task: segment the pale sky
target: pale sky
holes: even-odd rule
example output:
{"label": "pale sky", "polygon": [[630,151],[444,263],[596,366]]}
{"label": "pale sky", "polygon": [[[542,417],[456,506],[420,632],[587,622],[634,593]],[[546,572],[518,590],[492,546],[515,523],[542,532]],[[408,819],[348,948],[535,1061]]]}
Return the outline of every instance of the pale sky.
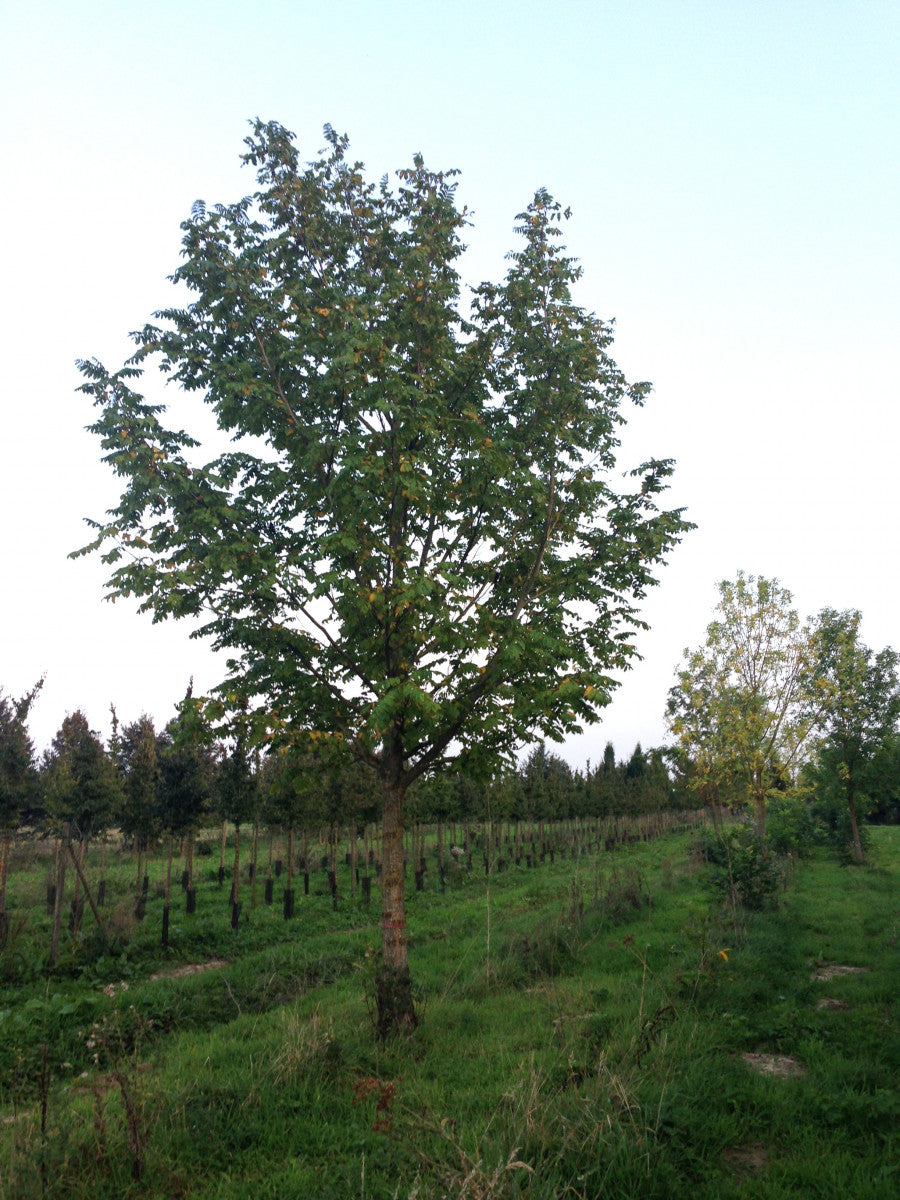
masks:
{"label": "pale sky", "polygon": [[804,616],[827,606],[860,608],[868,644],[899,646],[895,467],[900,429],[900,233],[900,7],[895,0],[554,0],[330,1],[157,0],[152,6],[125,0],[6,0],[0,22],[0,81],[5,149],[2,353],[5,386],[0,414],[0,688],[17,696],[46,671],[47,681],[30,723],[37,745],[45,746],[68,711],[79,707],[106,737],[111,701],[126,722],[147,711],[164,723],[193,673],[198,691],[217,683],[219,667],[183,624],[153,625],[126,603],[103,603],[105,570],[97,558],[69,561],[66,554],[89,539],[83,517],[100,518],[119,494],[94,439],[83,431],[93,412],[77,388],[76,358],[97,356],[112,370],[131,352],[126,334],[174,299],[166,277],[178,263],[181,222],[194,199],[228,203],[254,188],[253,174],[238,165],[249,118],[275,119],[294,131],[304,156],[316,156],[326,121],[347,134],[373,178],[407,165],[418,150],[432,168],[460,168],[459,200],[474,211],[463,278],[500,277],[514,219],[541,185],[574,210],[565,241],[584,266],[579,303],[618,324],[614,356],[630,378],[654,381],[653,396],[630,420],[621,467],[658,455],[678,460],[670,500],[699,525],[673,554],[643,612],[652,627],[638,642],[644,660],[631,672],[602,722],[562,748],[575,767],[599,759],[609,738],[620,756],[663,740],[665,699],[684,647],[698,644],[713,613],[716,581],[743,570],[781,579]]}

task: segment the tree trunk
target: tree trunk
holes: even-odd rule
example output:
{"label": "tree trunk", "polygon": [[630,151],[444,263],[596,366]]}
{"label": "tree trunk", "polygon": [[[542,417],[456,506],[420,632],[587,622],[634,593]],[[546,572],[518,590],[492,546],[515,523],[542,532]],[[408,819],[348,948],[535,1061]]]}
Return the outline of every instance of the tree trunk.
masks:
{"label": "tree trunk", "polygon": [[383,782],[382,845],[382,950],[380,970],[376,977],[377,1031],[382,1041],[401,1033],[411,1031],[417,1026],[408,961],[408,950],[405,911],[403,821],[404,792],[396,778],[388,776]]}
{"label": "tree trunk", "polygon": [[757,770],[754,781],[754,795],[756,806],[757,822],[757,831],[761,841],[765,842],[766,827],[766,796],[763,781],[762,773]]}
{"label": "tree trunk", "polygon": [[220,852],[220,859],[218,875],[218,882],[220,887],[223,885],[225,872],[225,862],[227,829],[227,820],[223,820],[221,833]]}
{"label": "tree trunk", "polygon": [[240,826],[235,824],[235,841],[233,867],[233,875],[231,893],[231,902],[233,910],[239,905],[239,880],[240,858]]}
{"label": "tree trunk", "polygon": [[65,823],[59,843],[60,852],[58,856],[55,901],[52,926],[51,947],[49,966],[54,967],[57,961],[60,933],[63,898],[65,886],[66,864],[66,858],[62,848],[69,835],[69,826]]}
{"label": "tree trunk", "polygon": [[170,911],[171,879],[174,850],[174,842],[173,835],[170,831],[168,836],[167,855],[167,864],[164,889],[164,900],[161,944],[163,948],[168,948],[168,942]]}
{"label": "tree trunk", "polygon": [[251,880],[251,908],[255,909],[257,902],[257,878],[259,825],[257,820],[254,820],[252,831],[251,860],[250,868]]}
{"label": "tree trunk", "polygon": [[107,836],[105,833],[101,848],[100,877],[97,892],[97,902],[99,906],[103,905],[105,900],[106,884]]}
{"label": "tree trunk", "polygon": [[350,834],[351,841],[350,846],[350,890],[351,900],[355,898],[356,888],[356,881],[358,873],[358,832],[355,819],[351,825]]}
{"label": "tree trunk", "polygon": [[185,869],[187,881],[186,894],[186,910],[192,914],[195,910],[196,894],[194,880],[194,859],[196,832],[193,828],[188,832],[185,854]]}
{"label": "tree trunk", "polygon": [[10,852],[11,834],[10,829],[4,829],[2,835],[2,843],[0,843],[0,915],[5,914],[6,908],[6,897],[8,868]]}
{"label": "tree trunk", "polygon": [[860,866],[863,862],[863,854],[855,804],[855,798],[853,786],[848,786],[847,793],[847,798],[851,824],[853,843],[853,854],[855,862]]}
{"label": "tree trunk", "polygon": [[290,825],[288,833],[287,848],[287,877],[284,898],[283,914],[286,921],[294,916],[294,895],[292,886],[294,861],[294,826]]}
{"label": "tree trunk", "polygon": [[67,842],[69,851],[72,856],[76,871],[76,877],[71,912],[70,929],[74,949],[77,943],[81,925],[81,920],[84,904],[81,893],[82,889],[83,869],[85,854],[86,839],[82,836],[78,841],[78,847],[77,854],[72,854],[71,842]]}
{"label": "tree trunk", "polygon": [[337,874],[337,861],[338,827],[336,822],[332,821],[329,830],[329,886],[332,897],[333,909],[337,910],[338,895]]}
{"label": "tree trunk", "polygon": [[90,891],[80,858],[83,860],[83,843],[80,843],[79,855],[76,854],[72,847],[71,841],[66,841],[66,848],[71,858],[77,874],[78,879],[87,901],[91,908],[99,929],[103,932],[104,928],[97,905]]}

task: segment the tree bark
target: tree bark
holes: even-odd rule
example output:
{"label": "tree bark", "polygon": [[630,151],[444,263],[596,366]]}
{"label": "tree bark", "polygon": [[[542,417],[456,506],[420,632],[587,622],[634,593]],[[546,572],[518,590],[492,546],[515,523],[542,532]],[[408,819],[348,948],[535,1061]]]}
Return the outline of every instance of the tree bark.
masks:
{"label": "tree bark", "polygon": [[2,841],[0,841],[0,914],[4,914],[6,910],[6,898],[8,867],[10,851],[11,835],[10,830],[4,829],[2,835]]}
{"label": "tree bark", "polygon": [[57,961],[60,933],[62,906],[65,886],[66,864],[66,858],[62,848],[69,835],[69,826],[65,823],[59,841],[60,851],[57,862],[57,871],[55,901],[52,926],[51,947],[49,962],[51,968],[55,966]]}
{"label": "tree bark", "polygon": [[99,928],[104,931],[103,923],[96,903],[90,891],[80,858],[83,859],[83,843],[80,844],[79,854],[77,856],[70,841],[66,841],[66,848],[72,860],[77,876]]}
{"label": "tree bark", "polygon": [[73,851],[70,840],[67,840],[67,848],[73,860],[76,870],[76,876],[71,913],[71,931],[74,948],[77,943],[78,936],[80,932],[81,920],[84,904],[81,895],[81,886],[84,878],[83,867],[85,856],[86,840],[83,836],[78,839],[77,855]]}
{"label": "tree bark", "polygon": [[757,829],[760,840],[764,842],[766,833],[766,797],[761,769],[756,771],[754,783],[754,796],[756,805]]}
{"label": "tree bark", "polygon": [[231,903],[234,908],[239,902],[239,890],[240,850],[240,826],[235,824],[235,842],[233,866],[233,875],[231,891]]}
{"label": "tree bark", "polygon": [[171,881],[172,868],[174,853],[174,840],[172,832],[168,834],[167,853],[167,863],[164,890],[164,897],[163,920],[161,942],[163,948],[168,948],[169,921],[170,911]]}
{"label": "tree bark", "polygon": [[218,878],[220,888],[224,882],[225,868],[226,840],[227,836],[227,820],[223,820],[221,833],[220,852],[220,858]]}
{"label": "tree bark", "polygon": [[382,840],[382,950],[380,971],[376,977],[377,1031],[382,1041],[405,1032],[410,1032],[417,1026],[408,961],[408,949],[405,910],[403,824],[404,791],[395,774],[389,773],[383,782]]}
{"label": "tree bark", "polygon": [[863,864],[863,853],[856,811],[854,791],[852,786],[848,786],[847,793],[847,798],[851,824],[853,843],[853,853],[854,859],[858,866]]}
{"label": "tree bark", "polygon": [[258,820],[254,820],[252,831],[251,860],[250,870],[251,878],[251,908],[255,909],[257,902],[257,879],[259,825]]}
{"label": "tree bark", "polygon": [[358,871],[358,832],[355,818],[351,825],[350,832],[350,856],[351,860],[350,865],[350,890],[351,900],[355,898],[356,886],[356,879]]}

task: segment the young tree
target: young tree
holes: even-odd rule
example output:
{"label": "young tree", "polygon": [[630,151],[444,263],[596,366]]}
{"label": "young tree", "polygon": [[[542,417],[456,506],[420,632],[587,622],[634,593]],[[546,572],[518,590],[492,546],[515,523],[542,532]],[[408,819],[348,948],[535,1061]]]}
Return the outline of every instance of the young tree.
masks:
{"label": "young tree", "polygon": [[142,920],[146,903],[146,890],[149,885],[149,878],[145,871],[146,857],[152,840],[160,833],[158,795],[160,779],[159,759],[164,739],[157,733],[151,716],[143,714],[140,718],[121,727],[115,721],[114,752],[121,784],[117,816],[118,825],[125,836],[132,838],[136,865],[135,892],[135,914]]}
{"label": "young tree", "polygon": [[[379,1027],[384,1035],[415,1024],[407,955],[402,862],[403,800],[412,782],[457,756],[506,753],[537,732],[554,739],[577,730],[609,701],[614,672],[630,665],[637,609],[658,565],[688,527],[680,511],[659,511],[655,503],[672,469],[669,459],[643,462],[628,489],[617,491],[612,477],[625,401],[643,403],[649,385],[628,385],[609,355],[612,326],[576,306],[570,290],[581,271],[559,244],[562,208],[543,190],[518,218],[519,247],[502,284],[482,283],[463,306],[457,267],[466,212],[456,207],[453,172],[432,172],[418,154],[392,187],[368,182],[343,137],[326,127],[327,151],[304,167],[288,130],[256,121],[244,160],[258,169],[259,190],[232,205],[195,205],[183,228],[183,262],[172,278],[194,294],[186,308],[167,310],[137,334],[137,355],[114,374],[95,361],[81,363],[107,462],[124,480],[123,496],[87,550],[105,547],[113,595],[136,595],[155,618],[207,613],[203,631],[232,655],[228,686],[256,700],[281,735],[342,739],[380,778],[383,823],[382,964],[378,984]],[[193,438],[163,425],[162,410],[135,390],[146,364],[155,360],[173,383],[201,394],[236,445],[202,464]]]}
{"label": "young tree", "polygon": [[237,929],[240,912],[240,836],[241,826],[254,819],[257,811],[258,793],[257,781],[245,728],[238,727],[233,743],[226,749],[218,765],[215,778],[215,794],[218,811],[224,823],[232,822],[235,830],[233,867],[230,899],[232,910],[232,926]]}
{"label": "young tree", "polygon": [[818,715],[818,727],[822,739],[818,747],[818,773],[838,788],[843,795],[850,818],[854,857],[858,864],[864,860],[859,827],[858,810],[876,780],[878,760],[895,732],[900,709],[899,654],[889,647],[876,654],[859,639],[861,614],[853,609],[841,613],[827,607],[820,614],[816,625],[814,677],[825,698]]}
{"label": "young tree", "polygon": [[[98,734],[90,729],[86,716],[80,709],[66,716],[43,759],[42,772],[48,814],[60,832],[61,849],[71,854],[76,873],[71,925],[73,937],[77,937],[83,905],[82,889],[87,890],[82,870],[89,839],[106,829],[117,806],[120,794],[120,782],[114,763],[107,753]],[[62,901],[62,889],[58,886],[54,916],[51,961],[55,961],[59,930],[59,906]],[[70,848],[73,837],[77,843],[77,853]],[[94,903],[88,892],[88,897],[95,912]]]}
{"label": "young tree", "polygon": [[[210,769],[201,752],[194,746],[170,744],[161,755],[159,760],[158,813],[160,827],[170,836],[170,846],[175,837],[187,838],[188,844],[185,872],[185,888],[189,913],[194,909],[192,838],[210,794]],[[167,877],[166,892],[166,908],[169,904],[169,883]]]}
{"label": "young tree", "polygon": [[185,838],[186,844],[183,884],[186,895],[186,909],[189,914],[195,911],[196,895],[193,878],[193,857],[194,835],[210,797],[215,764],[211,751],[212,730],[204,715],[202,702],[192,696],[192,679],[184,698],[177,706],[177,715],[167,725],[158,760],[158,778],[156,790],[156,816],[159,826],[169,834],[169,847],[165,888],[164,923],[164,945],[168,934],[173,840],[176,836]]}
{"label": "young tree", "polygon": [[44,779],[48,812],[58,822],[68,824],[73,837],[84,845],[95,834],[105,829],[117,806],[119,786],[114,766],[98,734],[90,728],[85,715],[80,709],[66,716],[43,759]]}
{"label": "young tree", "polygon": [[18,825],[23,812],[37,792],[37,774],[34,761],[34,749],[26,724],[30,709],[43,683],[42,678],[31,690],[17,700],[0,692],[0,945],[4,942],[6,926],[6,891],[12,833]]}
{"label": "young tree", "polygon": [[569,815],[573,785],[573,772],[568,763],[558,755],[546,749],[544,742],[539,742],[532,750],[521,765],[519,773],[526,810],[531,817],[540,821],[557,819]]}
{"label": "young tree", "polygon": [[759,834],[764,837],[766,801],[772,791],[783,787],[784,775],[796,766],[813,726],[815,703],[809,687],[811,635],[791,606],[792,595],[775,581],[739,572],[736,581],[719,583],[718,619],[709,624],[705,645],[692,653],[685,651],[686,662],[669,694],[667,710],[669,728],[693,764],[691,783],[705,803],[714,802],[723,788],[739,779],[755,809]]}

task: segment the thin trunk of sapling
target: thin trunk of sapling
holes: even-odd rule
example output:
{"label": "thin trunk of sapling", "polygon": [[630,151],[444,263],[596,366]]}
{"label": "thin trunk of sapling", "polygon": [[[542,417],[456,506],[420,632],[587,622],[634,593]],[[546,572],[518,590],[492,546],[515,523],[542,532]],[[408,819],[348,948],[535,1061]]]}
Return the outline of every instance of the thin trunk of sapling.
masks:
{"label": "thin trunk of sapling", "polygon": [[[294,894],[292,885],[294,865],[294,826],[290,825],[288,832],[287,871],[286,889],[285,887],[283,914],[285,920],[291,919],[294,914]],[[308,861],[306,878],[308,878]]]}
{"label": "thin trunk of sapling", "polygon": [[257,880],[258,846],[259,825],[258,821],[254,821],[252,832],[250,873],[251,873],[251,908],[254,909],[257,904],[257,893],[258,889]]}
{"label": "thin trunk of sapling", "polygon": [[336,822],[332,822],[329,829],[329,884],[332,897],[333,909],[337,911],[338,901],[337,872],[337,861],[338,827]]}
{"label": "thin trunk of sapling", "polygon": [[194,859],[196,831],[192,828],[188,832],[185,850],[185,872],[187,884],[186,889],[186,912],[190,914],[194,913],[196,909],[196,891],[194,881]]}
{"label": "thin trunk of sapling", "polygon": [[137,920],[142,920],[145,912],[146,894],[144,869],[144,835],[136,835],[135,847],[137,854],[137,873],[135,887],[135,898],[133,911]]}
{"label": "thin trunk of sapling", "polygon": [[9,829],[4,829],[0,843],[0,920],[5,917],[6,909],[7,879],[8,875],[11,839],[11,833]]}
{"label": "thin trunk of sapling", "polygon": [[[85,853],[86,839],[82,836],[78,841],[78,849],[74,857],[74,862],[76,870],[76,877],[70,917],[70,929],[74,949],[80,931],[82,914],[84,906],[82,895],[83,868]],[[71,841],[68,847],[71,854]]]}
{"label": "thin trunk of sapling", "polygon": [[491,878],[489,869],[486,878],[486,972],[485,981],[488,988],[490,987],[491,979]]}
{"label": "thin trunk of sapling", "polygon": [[55,906],[57,883],[58,868],[61,844],[58,837],[54,844],[54,850],[52,863],[48,875],[47,880],[46,897],[48,914],[52,916]]}
{"label": "thin trunk of sapling", "polygon": [[274,888],[273,871],[274,845],[274,832],[269,828],[268,835],[267,866],[264,893],[264,897],[266,905],[272,905]]}
{"label": "thin trunk of sapling", "polygon": [[223,885],[225,873],[225,860],[226,848],[227,826],[227,820],[223,820],[221,833],[220,850],[220,859],[218,875],[218,882],[220,887]]}
{"label": "thin trunk of sapling", "polygon": [[59,945],[63,899],[65,887],[66,865],[66,858],[62,848],[69,835],[69,827],[66,823],[63,827],[62,836],[59,840],[59,852],[58,856],[55,900],[53,916],[49,967],[56,966]]}
{"label": "thin trunk of sapling", "polygon": [[167,857],[167,865],[164,888],[164,901],[162,921],[162,934],[161,943],[163,948],[167,948],[169,943],[170,902],[171,888],[171,880],[174,852],[174,835],[170,832],[168,836]]}
{"label": "thin trunk of sapling", "polygon": [[235,839],[233,869],[233,876],[231,892],[232,918],[232,928],[236,929],[238,925],[240,912],[239,895],[240,841],[240,824],[235,824]]}
{"label": "thin trunk of sapling", "polygon": [[847,798],[850,817],[853,843],[853,851],[854,859],[858,866],[863,864],[863,853],[855,803],[855,791],[852,781],[848,781],[847,792]]}
{"label": "thin trunk of sapling", "polygon": [[[90,907],[99,928],[103,931],[103,926],[100,914],[89,887],[82,865],[69,840],[66,844],[66,849],[73,864],[85,898]],[[84,901],[80,903],[83,909]]]}
{"label": "thin trunk of sapling", "polygon": [[356,889],[356,883],[358,872],[358,831],[355,821],[350,828],[350,890],[351,900],[355,899]]}
{"label": "thin trunk of sapling", "polygon": [[102,906],[105,902],[106,884],[107,843],[105,834],[101,846],[100,875],[97,891],[97,900],[98,906]]}

